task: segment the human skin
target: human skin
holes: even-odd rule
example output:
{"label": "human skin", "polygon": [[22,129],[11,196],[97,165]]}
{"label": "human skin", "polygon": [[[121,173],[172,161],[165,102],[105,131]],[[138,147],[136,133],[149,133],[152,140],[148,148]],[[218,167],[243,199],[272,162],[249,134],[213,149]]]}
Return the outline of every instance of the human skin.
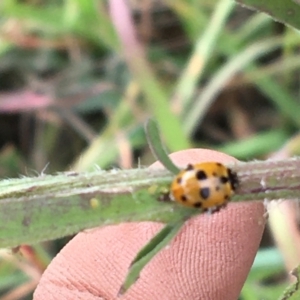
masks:
{"label": "human skin", "polygon": [[[236,300],[245,281],[252,264],[260,242],[265,224],[264,215],[264,206],[260,201],[248,203],[231,203],[224,209],[211,215],[203,214],[187,221],[183,228],[171,243],[157,255],[151,261],[143,270],[139,279],[124,296],[117,298],[118,291],[127,273],[131,262],[139,250],[162,228],[163,224],[154,222],[124,223],[117,225],[102,227],[82,232],[70,241],[53,260],[43,275],[34,295],[34,300],[47,299],[83,299],[90,300],[94,299],[169,300],[191,299],[218,300]],[[171,154],[170,156],[174,163],[180,166],[203,161],[217,161],[223,163],[236,162],[234,158],[222,153],[210,150],[200,149],[190,149]],[[158,162],[150,167],[161,167]]]}

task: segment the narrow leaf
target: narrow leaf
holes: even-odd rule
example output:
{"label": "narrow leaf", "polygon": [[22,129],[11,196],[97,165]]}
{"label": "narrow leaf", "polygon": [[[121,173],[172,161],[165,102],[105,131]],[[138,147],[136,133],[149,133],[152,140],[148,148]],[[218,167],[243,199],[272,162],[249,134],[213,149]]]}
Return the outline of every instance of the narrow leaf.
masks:
{"label": "narrow leaf", "polygon": [[240,4],[259,11],[264,12],[271,16],[275,20],[300,30],[300,7],[298,1],[294,0],[285,1],[279,0],[264,0],[266,1],[258,0],[235,0]]}
{"label": "narrow leaf", "polygon": [[150,119],[146,122],[145,127],[145,129],[148,142],[150,148],[153,154],[156,158],[156,159],[162,163],[165,168],[174,174],[178,174],[180,170],[171,160],[168,156],[164,148],[160,137],[159,130],[157,124],[154,120]]}
{"label": "narrow leaf", "polygon": [[124,294],[138,279],[142,270],[149,261],[160,251],[169,244],[171,240],[175,237],[183,225],[187,218],[183,218],[175,222],[167,224],[158,234],[153,237],[147,245],[143,247],[141,251],[136,256],[131,265],[125,281],[120,289],[119,294],[120,295]]}

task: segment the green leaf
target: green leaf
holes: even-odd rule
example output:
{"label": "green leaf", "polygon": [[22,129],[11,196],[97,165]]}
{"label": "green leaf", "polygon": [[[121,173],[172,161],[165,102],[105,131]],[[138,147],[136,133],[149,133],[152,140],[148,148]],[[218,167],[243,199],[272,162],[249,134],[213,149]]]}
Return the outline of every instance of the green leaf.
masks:
{"label": "green leaf", "polygon": [[145,129],[148,143],[151,150],[156,159],[158,160],[162,163],[165,168],[174,174],[178,174],[180,170],[170,159],[167,154],[165,150],[160,137],[159,130],[157,124],[154,120],[150,119],[146,122],[145,127]]}
{"label": "green leaf", "polygon": [[160,232],[153,237],[150,241],[137,255],[131,264],[130,268],[124,283],[120,289],[119,294],[121,295],[125,293],[138,279],[142,270],[149,261],[160,251],[170,243],[170,242],[177,234],[182,227],[186,219],[187,218],[182,218],[174,223],[170,223],[165,226]]}
{"label": "green leaf", "polygon": [[287,139],[288,133],[281,130],[272,130],[264,132],[257,133],[251,136],[246,139],[241,139],[237,141],[230,142],[220,147],[217,147],[216,150],[226,153],[235,157],[239,159],[247,159],[253,155],[258,156],[262,155],[266,155],[273,150],[281,147]]}
{"label": "green leaf", "polygon": [[300,28],[300,5],[296,1],[288,0],[282,1],[284,0],[263,0],[265,1],[259,0],[235,0],[240,4],[259,11],[264,12],[269,15],[275,20],[295,28],[299,30]]}

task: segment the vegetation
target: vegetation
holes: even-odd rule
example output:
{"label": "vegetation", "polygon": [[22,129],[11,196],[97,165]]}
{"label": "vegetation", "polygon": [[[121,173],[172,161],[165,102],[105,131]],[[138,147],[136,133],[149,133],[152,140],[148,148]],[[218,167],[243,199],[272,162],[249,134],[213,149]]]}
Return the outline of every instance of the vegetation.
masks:
{"label": "vegetation", "polygon": [[[268,13],[288,26],[275,22],[265,14],[251,11],[229,0],[209,1],[204,0],[146,1],[120,1],[117,8],[113,5],[114,1],[46,1],[31,1],[3,0],[0,4],[0,172],[2,179],[24,176],[53,179],[46,174],[71,170],[69,175],[100,169],[120,168],[125,169],[149,165],[154,159],[149,150],[143,128],[145,119],[154,117],[158,123],[164,143],[170,152],[191,147],[211,148],[226,152],[242,160],[277,158],[283,159],[300,153],[299,129],[300,125],[298,92],[300,59],[299,50],[300,41],[299,34],[293,27],[299,30],[300,11],[298,1],[290,1],[288,9],[279,1],[236,1]],[[286,274],[281,257],[270,237],[271,232],[281,246],[282,237],[288,235],[291,241],[297,232],[283,230],[288,219],[296,218],[294,209],[289,215],[276,214],[277,208],[270,210],[270,229],[265,235],[252,270],[241,294],[240,299],[274,299],[279,297],[287,283],[286,277],[277,274]],[[22,260],[1,249],[0,294],[7,299],[30,299],[43,270],[68,239],[64,238],[44,244],[20,247]],[[298,262],[298,255],[289,258],[295,267]],[[290,254],[281,247],[284,259]],[[92,201],[91,206],[97,206],[97,201]]]}

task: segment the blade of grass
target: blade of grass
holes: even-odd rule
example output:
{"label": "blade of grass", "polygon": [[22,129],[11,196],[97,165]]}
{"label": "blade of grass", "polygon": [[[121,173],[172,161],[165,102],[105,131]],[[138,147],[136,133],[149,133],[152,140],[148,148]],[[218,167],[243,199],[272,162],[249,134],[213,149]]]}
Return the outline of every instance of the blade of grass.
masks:
{"label": "blade of grass", "polygon": [[236,0],[236,2],[243,6],[247,6],[249,8],[257,10],[265,13],[272,17],[276,21],[281,22],[296,29],[300,30],[300,5],[296,3],[296,1],[269,0],[262,1],[260,0]]}
{"label": "blade of grass", "polygon": [[[279,47],[282,43],[282,38],[272,38],[268,40],[251,45],[242,52],[230,59],[228,63],[223,66],[214,77],[201,93],[194,105],[185,118],[184,125],[184,129],[187,134],[192,134],[196,128],[203,119],[209,107],[216,98],[216,96],[231,78],[245,67],[245,66],[261,56]],[[283,104],[284,111],[298,126],[300,123],[299,117],[295,115],[295,111],[298,111],[298,105],[290,96],[287,100],[285,97],[285,104],[281,101],[277,103]],[[267,86],[263,87],[267,89]]]}
{"label": "blade of grass", "polygon": [[16,17],[27,22],[26,24],[35,30],[42,30],[49,33],[61,35],[62,34],[75,33],[88,39],[90,39],[98,45],[104,46],[115,50],[120,48],[117,38],[107,14],[103,1],[99,1],[93,5],[86,5],[84,11],[82,11],[82,5],[79,7],[78,1],[74,2],[70,1],[65,2],[63,7],[52,3],[47,5],[39,6],[21,3],[14,0],[9,0],[3,2],[2,10],[5,15],[8,16]]}
{"label": "blade of grass", "polygon": [[[253,33],[257,31],[257,29],[270,24],[269,18],[263,16],[263,14],[257,14],[252,19],[251,17],[236,35],[229,34],[225,31],[220,38],[220,43],[218,43],[218,48],[216,48],[216,52],[218,51],[230,57],[235,57],[240,48],[242,43],[245,39],[249,39]],[[285,113],[288,113],[288,116],[292,116],[292,120],[298,124],[298,119],[296,115],[296,110],[290,108],[295,108],[295,101],[290,96],[288,92],[283,90],[281,86],[279,87],[277,83],[273,79],[269,77],[270,78],[265,78],[265,82],[261,83],[261,87],[259,86],[263,91],[271,100],[274,95],[275,94],[275,98],[274,102],[277,107],[278,105],[280,110],[283,105]],[[255,64],[250,62],[250,65],[247,70],[261,73],[261,76],[267,76],[261,72],[261,68],[255,66]],[[268,86],[272,86],[272,85],[276,86],[282,90],[280,94],[269,92]],[[293,43],[296,47],[297,43],[297,39],[294,39]],[[259,78],[258,81],[253,79],[251,82],[259,82]],[[179,107],[182,107],[184,105],[180,103]],[[288,99],[288,101],[283,101],[283,99]],[[253,27],[253,23],[257,25]],[[245,73],[245,77],[247,77],[247,73]],[[201,95],[198,99],[202,99]],[[184,116],[184,120],[186,120],[186,116]],[[264,88],[264,83],[266,86]],[[199,125],[199,122],[196,123]]]}
{"label": "blade of grass", "polygon": [[122,44],[123,48],[123,54],[130,69],[135,79],[139,84],[144,94],[145,94],[147,103],[159,125],[160,129],[168,147],[173,151],[189,148],[189,143],[183,132],[182,127],[174,114],[172,114],[168,100],[167,94],[157,80],[146,58],[145,53],[137,39],[135,29],[132,18],[125,0],[112,0],[109,2],[112,19]]}
{"label": "blade of grass", "polygon": [[180,170],[171,160],[168,156],[161,141],[158,127],[155,121],[151,119],[150,119],[146,122],[145,127],[145,129],[148,142],[150,148],[153,154],[156,158],[156,159],[162,163],[165,168],[174,174],[178,174]]}
{"label": "blade of grass", "polygon": [[202,9],[204,5],[200,2],[193,2],[178,0],[167,0],[166,2],[169,7],[175,12],[180,19],[183,26],[187,35],[191,41],[195,42],[197,39],[200,31],[206,26],[207,26],[208,20],[206,12]]}
{"label": "blade of grass", "polygon": [[178,83],[175,90],[172,102],[173,107],[182,107],[184,111],[190,106],[192,94],[194,93],[197,84],[201,78],[205,66],[211,54],[218,37],[223,29],[228,16],[232,10],[234,6],[234,2],[231,0],[220,0],[216,6],[215,10],[205,31],[198,39],[195,45],[193,53],[185,68],[185,69],[181,75]]}
{"label": "blade of grass", "polygon": [[253,136],[251,136],[244,140],[240,140],[235,142],[229,143],[223,146],[217,148],[217,150],[222,152],[227,153],[239,159],[248,159],[252,156],[256,156],[256,157],[267,154],[282,146],[288,137],[288,133],[280,130],[270,130],[272,131],[258,133]]}
{"label": "blade of grass", "polygon": [[142,270],[156,254],[165,248],[178,233],[184,224],[185,220],[182,219],[175,222],[168,224],[157,234],[147,243],[147,245],[142,248],[133,261],[130,266],[129,271],[123,284],[120,289],[119,294],[120,295],[124,294],[138,279]]}

